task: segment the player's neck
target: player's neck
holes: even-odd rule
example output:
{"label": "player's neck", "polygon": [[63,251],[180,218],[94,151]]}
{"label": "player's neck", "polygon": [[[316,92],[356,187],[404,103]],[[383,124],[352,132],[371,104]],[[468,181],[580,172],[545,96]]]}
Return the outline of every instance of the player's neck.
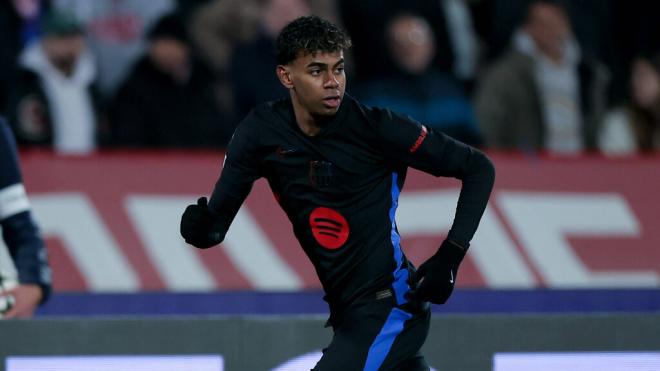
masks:
{"label": "player's neck", "polygon": [[311,136],[315,136],[321,131],[322,127],[318,121],[318,118],[316,118],[297,101],[293,96],[292,102],[296,123],[302,132],[306,135]]}

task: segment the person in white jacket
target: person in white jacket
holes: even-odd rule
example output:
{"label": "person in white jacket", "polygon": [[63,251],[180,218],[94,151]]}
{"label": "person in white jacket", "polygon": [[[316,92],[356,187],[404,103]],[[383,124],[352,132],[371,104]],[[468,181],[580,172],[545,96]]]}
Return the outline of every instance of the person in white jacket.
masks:
{"label": "person in white jacket", "polygon": [[97,74],[94,57],[86,46],[82,25],[71,14],[52,12],[46,16],[43,26],[44,35],[39,39],[25,48],[19,58],[18,79],[10,96],[9,113],[10,123],[20,146],[33,145],[42,145],[63,154],[87,154],[96,149],[98,131],[94,87]]}

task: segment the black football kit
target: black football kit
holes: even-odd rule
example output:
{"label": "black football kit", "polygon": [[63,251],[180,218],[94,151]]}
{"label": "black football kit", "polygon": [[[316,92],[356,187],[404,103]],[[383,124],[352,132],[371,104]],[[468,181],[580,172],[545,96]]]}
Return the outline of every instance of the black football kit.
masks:
{"label": "black football kit", "polygon": [[314,266],[326,294],[324,298],[329,304],[334,336],[316,370],[427,369],[418,351],[427,336],[430,314],[428,303],[410,302],[407,294],[411,287],[414,268],[402,252],[395,216],[408,165],[436,176],[453,177],[463,181],[453,225],[446,238],[466,247],[474,234],[489,197],[493,182],[493,166],[483,153],[413,120],[384,109],[366,107],[346,94],[337,113],[324,124],[318,135],[310,136],[303,133],[296,123],[291,99],[284,99],[257,106],[239,125],[228,147],[223,170],[207,206],[214,217],[214,231],[221,241],[255,180],[261,177],[266,178],[278,202],[292,223],[295,235]]}

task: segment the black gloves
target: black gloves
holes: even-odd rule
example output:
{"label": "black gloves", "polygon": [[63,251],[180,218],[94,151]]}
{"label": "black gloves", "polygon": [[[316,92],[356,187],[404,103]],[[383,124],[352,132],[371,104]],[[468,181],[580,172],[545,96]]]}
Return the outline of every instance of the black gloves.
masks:
{"label": "black gloves", "polygon": [[454,288],[458,268],[466,252],[465,248],[451,241],[445,239],[436,253],[419,267],[412,280],[416,284],[407,295],[410,300],[425,301],[429,301],[436,304],[444,304],[450,296]]}
{"label": "black gloves", "polygon": [[224,235],[220,231],[218,227],[218,223],[214,217],[213,213],[208,209],[208,202],[206,197],[202,197],[197,200],[197,204],[193,205],[188,205],[182,216],[180,226],[180,232],[186,242],[196,247],[204,249],[211,247],[220,243],[224,239]]}

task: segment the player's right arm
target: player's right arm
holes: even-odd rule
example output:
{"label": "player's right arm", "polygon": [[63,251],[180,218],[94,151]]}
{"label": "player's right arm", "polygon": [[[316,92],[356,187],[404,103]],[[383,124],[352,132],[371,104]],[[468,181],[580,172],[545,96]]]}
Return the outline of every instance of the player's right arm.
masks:
{"label": "player's right arm", "polygon": [[252,185],[260,176],[259,139],[258,132],[255,128],[254,116],[250,113],[237,128],[227,148],[222,171],[209,201],[205,197],[201,197],[196,203],[187,207],[182,216],[180,230],[183,237],[187,243],[199,248],[207,248],[217,245],[223,241],[231,223],[251,189]]}

